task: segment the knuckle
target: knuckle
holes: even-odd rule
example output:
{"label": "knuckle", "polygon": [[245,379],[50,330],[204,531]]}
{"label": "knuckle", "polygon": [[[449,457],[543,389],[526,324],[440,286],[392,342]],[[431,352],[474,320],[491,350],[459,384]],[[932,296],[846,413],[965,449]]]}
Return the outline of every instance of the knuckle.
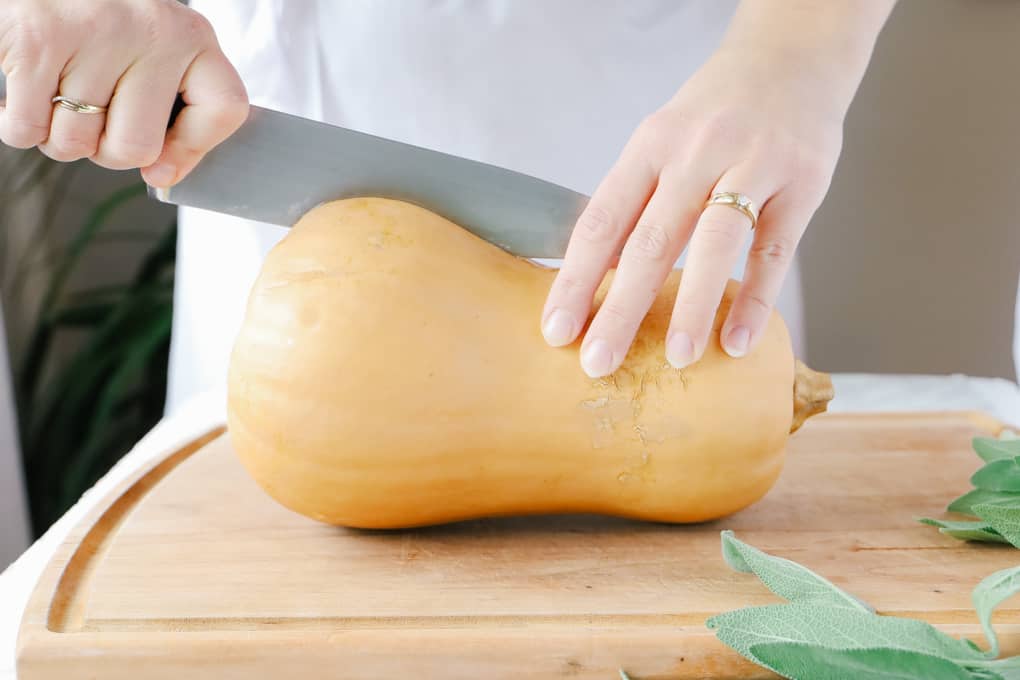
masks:
{"label": "knuckle", "polygon": [[786,238],[780,237],[772,237],[753,243],[749,254],[752,258],[764,265],[772,267],[784,266],[792,260],[795,249],[793,242]]}
{"label": "knuckle", "polygon": [[671,240],[668,232],[661,224],[639,222],[630,236],[625,247],[625,253],[629,256],[640,260],[657,262],[666,259],[671,249]]}
{"label": "knuckle", "polygon": [[189,9],[182,8],[179,12],[179,28],[188,41],[197,45],[205,45],[215,41],[215,34],[214,29],[210,21],[200,13]]}
{"label": "knuckle", "polygon": [[51,144],[47,143],[39,146],[39,151],[52,160],[59,162],[70,162],[80,159],[68,154]]}
{"label": "knuckle", "polygon": [[619,230],[618,221],[608,209],[600,206],[590,206],[585,209],[577,223],[575,231],[578,237],[590,243],[597,244],[608,244],[615,243]]}
{"label": "knuckle", "polygon": [[696,297],[692,295],[690,291],[681,290],[675,302],[674,309],[674,317],[683,321],[685,327],[692,329],[696,329],[700,328],[700,319],[702,315],[702,311],[701,306],[698,302]]}
{"label": "knuckle", "polygon": [[663,139],[666,131],[667,125],[664,114],[656,112],[649,115],[642,120],[636,129],[634,136],[636,141],[651,144],[653,144]]}
{"label": "knuckle", "polygon": [[166,44],[171,42],[174,49],[194,49],[208,44],[214,35],[212,25],[202,14],[185,6],[174,0],[151,0],[145,4],[138,6],[131,12],[119,12],[112,19],[120,24],[120,28],[130,30],[142,35],[152,44]]}
{"label": "knuckle", "polygon": [[688,294],[677,299],[674,306],[673,317],[682,328],[688,332],[696,348],[703,347],[703,339],[708,333],[711,326],[711,315],[697,299]]}
{"label": "knuckle", "polygon": [[44,50],[51,48],[60,28],[59,20],[51,11],[44,6],[40,7],[33,4],[31,11],[25,7],[19,10],[16,5],[5,40],[8,46],[11,58],[16,61],[26,59],[34,62]]}
{"label": "knuckle", "polygon": [[209,112],[209,123],[215,129],[227,132],[233,132],[242,124],[248,115],[249,107],[247,95],[243,92],[239,93],[230,92],[222,95],[214,109]]}
{"label": "knuckle", "polygon": [[635,154],[645,162],[655,166],[660,165],[676,151],[674,142],[681,136],[683,120],[678,116],[660,110],[648,116],[638,125],[627,147],[628,153]]}
{"label": "knuckle", "polygon": [[723,111],[715,114],[700,121],[699,131],[695,134],[694,146],[699,149],[706,149],[720,147],[728,149],[746,149],[751,141],[751,136],[745,123],[732,113]]}
{"label": "knuckle", "polygon": [[9,146],[16,148],[25,149],[37,146],[46,140],[49,132],[49,126],[43,123],[16,117],[8,110],[4,115],[3,124],[0,128],[0,141]]}
{"label": "knuckle", "polygon": [[149,166],[157,160],[161,151],[161,146],[158,141],[153,140],[120,136],[107,138],[102,147],[101,152],[107,162],[117,165],[121,169],[128,169]]}
{"label": "knuckle", "polygon": [[831,159],[824,154],[816,153],[799,152],[793,154],[793,170],[800,182],[813,187],[827,186],[831,178],[833,168]]}
{"label": "knuckle", "polygon": [[118,13],[110,19],[120,25],[112,27],[121,30],[130,30],[143,35],[150,45],[158,44],[168,33],[167,27],[172,26],[175,21],[176,13],[173,8],[161,2],[150,2],[143,6],[139,6],[131,13]]}
{"label": "knuckle", "polygon": [[746,308],[751,308],[761,314],[767,314],[771,312],[772,304],[759,294],[753,291],[746,291],[743,295],[742,305]]}
{"label": "knuckle", "polygon": [[59,160],[66,161],[76,160],[90,157],[96,154],[98,147],[98,140],[72,135],[58,135],[51,138],[47,144],[47,147],[56,154],[60,156]]}
{"label": "knuckle", "polygon": [[607,301],[600,307],[596,316],[598,323],[603,329],[613,333],[625,330],[636,325],[631,311],[621,305],[617,302]]}
{"label": "knuckle", "polygon": [[581,279],[565,270],[561,270],[555,281],[556,294],[564,298],[571,298],[581,295],[591,287],[584,282]]}
{"label": "knuckle", "polygon": [[735,250],[742,242],[748,229],[747,218],[742,215],[733,216],[717,214],[718,210],[714,210],[703,215],[696,230],[695,238],[706,248],[714,252],[729,252]]}

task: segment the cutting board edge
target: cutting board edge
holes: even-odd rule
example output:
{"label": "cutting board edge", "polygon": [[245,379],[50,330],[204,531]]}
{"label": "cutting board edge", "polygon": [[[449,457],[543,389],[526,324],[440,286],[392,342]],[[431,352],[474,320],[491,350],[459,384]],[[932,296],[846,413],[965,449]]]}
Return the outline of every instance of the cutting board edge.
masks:
{"label": "cutting board edge", "polygon": [[[91,650],[92,671],[105,680],[170,679],[218,680],[224,674],[224,659],[229,659],[231,676],[268,677],[300,674],[307,669],[340,668],[338,677],[348,677],[350,658],[363,660],[365,678],[410,677],[455,680],[482,677],[500,680],[560,677],[599,680],[615,677],[621,667],[634,678],[649,677],[678,680],[724,677],[751,680],[779,677],[744,659],[717,639],[711,630],[701,627],[697,632],[673,626],[610,627],[590,626],[580,629],[570,626],[471,629],[419,630],[292,631],[288,633],[224,631],[201,637],[193,633],[163,632],[106,634],[75,633],[77,647],[66,645],[66,635],[49,632],[41,633],[20,660],[19,677],[25,680],[61,680],[75,675],[81,660],[72,652],[83,647]],[[1004,649],[1017,649],[1020,644],[1020,624],[996,625]],[[937,627],[951,635],[982,641],[980,625],[956,624]],[[507,659],[536,659],[528,670],[507,666]]]}
{"label": "cutting board edge", "polygon": [[[49,562],[33,591],[21,623],[17,646],[17,664],[20,678],[29,676],[22,671],[31,668],[47,668],[46,674],[30,673],[32,678],[66,677],[66,670],[73,668],[74,658],[63,655],[73,636],[79,643],[85,639],[94,639],[96,652],[105,651],[117,658],[128,659],[135,655],[127,647],[119,656],[114,649],[103,649],[103,638],[87,633],[52,629],[50,601],[65,609],[62,617],[67,617],[74,598],[60,592],[64,587],[82,582],[70,569],[75,560],[89,561],[101,553],[84,554],[88,547],[103,540],[86,543],[85,539],[96,531],[98,539],[114,535],[120,520],[145,496],[145,492],[191,455],[226,432],[225,426],[220,425],[180,447],[169,450],[119,484],[72,529]],[[948,411],[942,412],[866,413],[832,413],[821,415],[818,419],[854,421],[878,418],[882,420],[963,418],[992,435],[997,435],[1009,426],[984,413],[976,411]],[[134,633],[120,633],[131,640],[131,645],[142,643],[166,651],[157,655],[168,659],[180,643],[188,641],[189,635],[180,633]],[[238,640],[240,645],[248,642],[259,646],[271,638],[256,631],[222,632],[213,638],[220,641]],[[939,627],[955,634],[980,639],[980,626],[961,624]],[[336,634],[321,632],[321,653],[328,657],[335,646]],[[497,628],[482,632],[494,644],[505,644],[506,629]],[[1020,644],[1020,626],[1006,625],[1001,628],[1006,637]],[[613,628],[586,627],[586,639],[613,632]],[[675,634],[676,629],[663,626],[663,637],[656,636],[657,644],[668,645],[671,631]],[[712,650],[719,644],[710,633],[706,633],[706,645]],[[103,522],[116,509],[117,520]],[[356,635],[357,630],[340,634],[344,638]],[[307,644],[310,632],[301,632],[302,639]],[[412,639],[421,631],[407,629]],[[140,493],[135,487],[147,481]]]}
{"label": "cutting board edge", "polygon": [[[127,477],[115,487],[71,529],[45,567],[30,596],[20,624],[17,645],[17,659],[21,659],[24,650],[30,647],[32,640],[63,633],[51,629],[52,602],[65,609],[73,606],[75,597],[60,592],[79,583],[90,562],[100,553],[93,548],[106,544],[122,520],[144,496],[145,492],[191,455],[226,433],[226,426],[221,424],[192,439],[182,446],[178,446],[154,457],[152,461]],[[138,494],[138,485],[147,480],[146,488]],[[111,511],[116,511],[116,517],[111,517]]]}

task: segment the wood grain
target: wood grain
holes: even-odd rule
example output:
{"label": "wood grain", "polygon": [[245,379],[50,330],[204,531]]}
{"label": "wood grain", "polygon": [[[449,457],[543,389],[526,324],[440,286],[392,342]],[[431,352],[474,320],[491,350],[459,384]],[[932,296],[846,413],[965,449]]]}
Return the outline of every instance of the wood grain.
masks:
{"label": "wood grain", "polygon": [[[294,672],[320,678],[613,678],[621,666],[636,679],[770,677],[717,642],[703,621],[717,612],[776,601],[753,577],[729,571],[720,557],[718,532],[727,527],[755,546],[804,563],[889,614],[923,618],[951,633],[981,639],[968,593],[985,574],[1020,562],[1020,554],[1008,547],[962,544],[914,521],[919,516],[941,516],[948,501],[968,488],[968,478],[981,462],[970,450],[970,437],[995,431],[995,422],[973,413],[885,416],[823,416],[812,421],[791,440],[787,466],[779,483],[762,502],[726,520],[694,526],[668,526],[586,516],[491,519],[411,531],[354,531],[320,525],[277,506],[249,479],[234,456],[227,437],[212,433],[129,480],[69,537],[42,577],[26,613],[19,642],[19,677],[28,680],[80,677],[119,678],[274,678]],[[1008,603],[995,617],[1008,654],[1020,653],[1020,609]]]}

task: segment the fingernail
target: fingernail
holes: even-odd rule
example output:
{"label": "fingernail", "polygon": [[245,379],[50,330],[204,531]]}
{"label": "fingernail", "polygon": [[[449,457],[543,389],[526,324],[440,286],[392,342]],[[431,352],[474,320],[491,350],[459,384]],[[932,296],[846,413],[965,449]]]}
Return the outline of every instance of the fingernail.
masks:
{"label": "fingernail", "polygon": [[555,347],[563,346],[568,344],[575,338],[574,324],[570,314],[562,309],[556,307],[548,317],[543,325],[542,330],[543,335],[548,344]]}
{"label": "fingernail", "polygon": [[750,339],[750,334],[748,328],[744,326],[736,326],[729,331],[724,341],[724,350],[732,357],[736,358],[743,357],[747,352]]}
{"label": "fingernail", "polygon": [[166,187],[172,185],[176,178],[177,170],[174,166],[165,163],[161,163],[151,166],[146,172],[146,178],[149,184],[158,187]]}
{"label": "fingernail", "polygon": [[674,368],[680,369],[689,365],[694,360],[694,348],[693,343],[688,333],[680,331],[672,334],[667,342],[666,353],[667,359]]}
{"label": "fingernail", "polygon": [[599,378],[610,374],[613,369],[613,357],[608,345],[603,339],[595,339],[587,344],[581,355],[581,363],[584,371],[590,378]]}

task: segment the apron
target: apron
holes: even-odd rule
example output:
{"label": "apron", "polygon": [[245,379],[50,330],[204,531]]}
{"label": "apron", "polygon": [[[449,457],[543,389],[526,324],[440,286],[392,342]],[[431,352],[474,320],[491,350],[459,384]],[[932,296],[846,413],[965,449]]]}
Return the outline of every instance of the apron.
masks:
{"label": "apron", "polygon": [[[252,103],[524,172],[590,195],[641,120],[666,102],[715,49],[736,6],[736,0],[633,0],[614,2],[569,0],[192,0],[191,6],[212,21],[223,48],[245,81]],[[167,411],[172,412],[196,392],[223,388],[230,350],[243,316],[246,298],[266,252],[286,233],[285,229],[191,209],[181,209]],[[800,356],[803,350],[799,275],[793,270],[779,304]],[[743,259],[732,274],[742,276]]]}

